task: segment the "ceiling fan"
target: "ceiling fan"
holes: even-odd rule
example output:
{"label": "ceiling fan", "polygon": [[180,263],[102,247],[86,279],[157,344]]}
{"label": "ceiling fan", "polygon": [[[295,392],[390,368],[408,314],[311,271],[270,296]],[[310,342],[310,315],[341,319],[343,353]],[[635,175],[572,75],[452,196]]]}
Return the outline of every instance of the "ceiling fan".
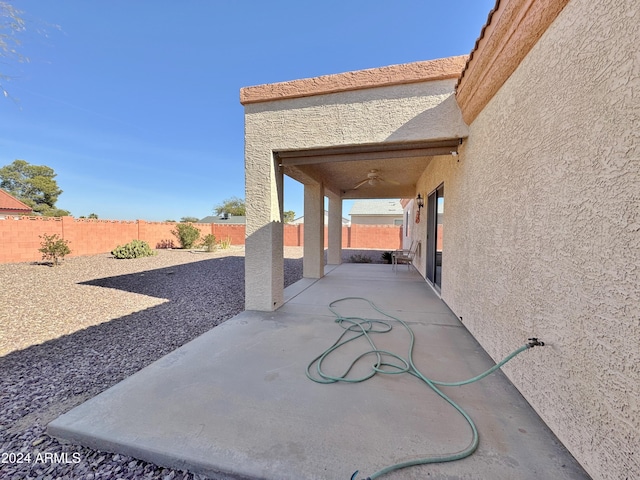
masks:
{"label": "ceiling fan", "polygon": [[400,183],[392,180],[387,180],[380,175],[378,169],[371,169],[368,174],[366,178],[356,184],[353,188],[353,190],[357,189],[362,186],[366,184],[372,186],[376,186],[384,182],[396,185]]}

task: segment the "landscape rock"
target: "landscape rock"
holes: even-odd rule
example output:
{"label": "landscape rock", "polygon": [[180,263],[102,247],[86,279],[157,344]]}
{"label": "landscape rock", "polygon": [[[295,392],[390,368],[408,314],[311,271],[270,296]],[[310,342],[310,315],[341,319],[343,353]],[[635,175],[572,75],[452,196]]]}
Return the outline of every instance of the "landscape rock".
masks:
{"label": "landscape rock", "polygon": [[[235,246],[229,249],[195,255],[181,250],[160,251],[156,256],[130,260],[117,260],[108,254],[67,258],[62,265],[54,269],[33,263],[0,264],[0,372],[0,452],[16,454],[10,463],[0,465],[0,478],[31,479],[183,479],[206,478],[189,472],[168,469],[116,453],[98,452],[78,445],[62,444],[44,433],[49,422],[242,311],[244,307],[244,247]],[[285,286],[302,278],[302,248],[285,247]]]}

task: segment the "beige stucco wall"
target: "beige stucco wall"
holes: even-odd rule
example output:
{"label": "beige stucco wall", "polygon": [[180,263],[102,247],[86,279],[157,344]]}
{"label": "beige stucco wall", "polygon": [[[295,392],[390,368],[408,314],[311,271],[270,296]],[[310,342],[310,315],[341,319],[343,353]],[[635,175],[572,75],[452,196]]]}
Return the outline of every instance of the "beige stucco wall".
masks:
{"label": "beige stucco wall", "polygon": [[[421,275],[426,278],[426,254],[427,210],[428,195],[434,191],[440,184],[444,183],[445,195],[444,206],[445,210],[443,252],[443,268],[444,268],[447,251],[447,237],[451,236],[449,229],[449,221],[450,204],[455,207],[459,202],[457,190],[458,181],[456,176],[459,172],[459,157],[447,156],[436,156],[429,164],[417,183],[417,193],[420,193],[424,200],[424,207],[420,213],[420,222],[415,224],[416,212],[416,206],[412,203],[407,205],[411,213],[410,218],[409,241],[420,240],[420,247],[417,251],[414,260],[414,265]],[[443,273],[443,289],[446,277]],[[447,264],[447,273],[449,267]]]}
{"label": "beige stucco wall", "polygon": [[381,142],[396,142],[429,139],[445,139],[466,136],[467,130],[453,95],[456,78],[436,81],[367,89],[245,105],[245,137],[250,151],[299,149]]}
{"label": "beige stucco wall", "polygon": [[[549,426],[595,479],[640,478],[640,154],[638,150],[640,131],[640,55],[640,4],[634,0],[614,0],[607,2],[572,0],[470,127],[470,135],[460,150],[459,163],[452,160],[433,162],[419,183],[423,195],[445,181],[445,222],[442,297],[495,360],[503,357],[531,336],[541,337],[548,345],[510,363],[503,369]],[[424,222],[413,230],[424,236]],[[418,260],[424,274],[424,259]]]}

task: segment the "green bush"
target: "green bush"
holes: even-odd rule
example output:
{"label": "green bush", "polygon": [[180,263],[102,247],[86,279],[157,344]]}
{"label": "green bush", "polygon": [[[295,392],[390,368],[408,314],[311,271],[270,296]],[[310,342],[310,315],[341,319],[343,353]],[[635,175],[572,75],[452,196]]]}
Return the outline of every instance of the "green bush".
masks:
{"label": "green bush", "polygon": [[145,241],[139,240],[133,240],[129,243],[121,246],[117,246],[111,253],[116,259],[131,259],[156,255],[156,252],[150,248],[149,244]]}
{"label": "green bush", "polygon": [[182,223],[176,225],[176,230],[171,230],[171,232],[178,240],[182,248],[185,249],[192,248],[199,238],[200,236],[200,230],[195,227],[189,223]]}
{"label": "green bush", "polygon": [[68,241],[61,238],[56,234],[50,235],[45,234],[39,237],[44,240],[41,243],[41,247],[39,250],[42,254],[42,260],[50,261],[54,267],[59,264],[59,259],[63,259],[65,255],[70,254],[71,252],[68,246]]}
{"label": "green bush", "polygon": [[217,247],[216,238],[213,234],[208,234],[204,237],[202,245],[204,247],[207,252],[211,252],[215,251],[216,247]]}

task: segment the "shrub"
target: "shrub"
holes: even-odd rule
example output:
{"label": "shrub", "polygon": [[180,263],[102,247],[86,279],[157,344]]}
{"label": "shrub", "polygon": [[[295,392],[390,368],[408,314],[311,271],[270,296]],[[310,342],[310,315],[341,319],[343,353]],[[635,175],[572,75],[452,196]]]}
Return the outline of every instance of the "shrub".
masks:
{"label": "shrub", "polygon": [[204,237],[202,245],[208,253],[209,252],[213,252],[216,248],[217,244],[216,243],[216,237],[212,234],[208,234]]}
{"label": "shrub", "polygon": [[392,262],[392,253],[394,253],[390,251],[386,251],[381,254],[381,258],[383,262],[387,264],[391,264]]}
{"label": "shrub", "polygon": [[156,249],[171,249],[175,248],[174,242],[173,239],[166,239],[158,242],[156,246]]}
{"label": "shrub", "polygon": [[231,245],[231,238],[229,237],[226,238],[220,241],[220,247],[223,249],[228,249]]}
{"label": "shrub", "polygon": [[369,256],[361,254],[353,254],[355,255],[351,255],[349,261],[352,263],[372,263],[372,259]]}
{"label": "shrub", "polygon": [[59,264],[59,259],[63,259],[65,255],[70,254],[71,252],[68,246],[69,241],[62,239],[57,234],[49,235],[45,234],[39,237],[42,239],[41,246],[39,250],[42,254],[42,259],[44,260],[51,261],[53,267]]}
{"label": "shrub", "polygon": [[171,230],[172,234],[177,237],[177,238],[180,243],[181,247],[185,249],[192,248],[200,236],[200,231],[190,223],[182,223],[176,225],[176,230]]}
{"label": "shrub", "polygon": [[156,252],[150,248],[149,244],[145,241],[139,240],[133,240],[129,243],[121,246],[117,246],[111,253],[116,259],[131,259],[156,255]]}

